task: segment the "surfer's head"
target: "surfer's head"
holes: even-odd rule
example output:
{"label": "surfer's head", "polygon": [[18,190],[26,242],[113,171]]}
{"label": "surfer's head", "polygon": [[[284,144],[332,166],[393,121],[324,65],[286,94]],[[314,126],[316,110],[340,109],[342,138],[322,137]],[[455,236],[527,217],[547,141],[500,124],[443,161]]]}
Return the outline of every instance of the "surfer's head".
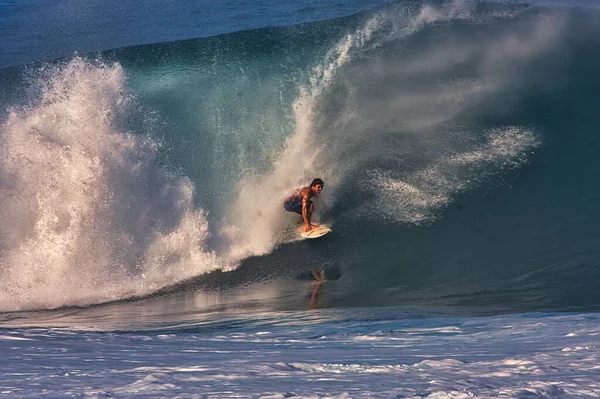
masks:
{"label": "surfer's head", "polygon": [[324,184],[323,180],[319,178],[316,178],[311,182],[310,187],[313,192],[319,193],[322,191]]}

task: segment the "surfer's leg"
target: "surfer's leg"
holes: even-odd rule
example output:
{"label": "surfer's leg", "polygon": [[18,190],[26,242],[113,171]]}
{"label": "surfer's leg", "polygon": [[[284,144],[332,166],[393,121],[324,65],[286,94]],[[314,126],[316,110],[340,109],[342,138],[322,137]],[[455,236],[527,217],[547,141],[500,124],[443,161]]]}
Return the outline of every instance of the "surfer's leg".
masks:
{"label": "surfer's leg", "polygon": [[295,199],[288,199],[284,204],[284,209],[289,212],[293,212],[302,215],[302,205],[301,200]]}
{"label": "surfer's leg", "polygon": [[313,268],[311,271],[313,276],[318,284],[326,281],[326,279],[325,270],[322,270],[318,271],[318,270]]}
{"label": "surfer's leg", "polygon": [[312,269],[312,273],[314,278],[315,278],[316,281],[321,281],[322,278],[320,274],[316,269]]}

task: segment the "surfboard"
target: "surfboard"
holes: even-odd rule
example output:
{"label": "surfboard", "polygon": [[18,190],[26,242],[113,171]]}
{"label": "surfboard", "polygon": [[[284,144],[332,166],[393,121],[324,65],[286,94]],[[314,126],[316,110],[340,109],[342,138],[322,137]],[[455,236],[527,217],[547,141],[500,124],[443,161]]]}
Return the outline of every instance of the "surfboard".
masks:
{"label": "surfboard", "polygon": [[318,227],[314,228],[308,232],[304,232],[304,225],[301,225],[298,229],[299,234],[304,238],[309,238],[311,239],[320,237],[332,231],[328,226],[324,225],[319,225]]}

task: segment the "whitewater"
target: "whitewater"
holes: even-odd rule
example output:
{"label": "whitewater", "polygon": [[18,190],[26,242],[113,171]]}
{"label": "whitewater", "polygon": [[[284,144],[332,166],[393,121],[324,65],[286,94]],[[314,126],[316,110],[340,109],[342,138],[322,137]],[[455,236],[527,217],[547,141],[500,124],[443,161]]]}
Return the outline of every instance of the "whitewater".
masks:
{"label": "whitewater", "polygon": [[[7,360],[1,365],[0,397],[419,397],[442,398],[493,397],[598,397],[598,315],[600,190],[597,129],[600,11],[594,3],[441,1],[261,2],[229,1],[220,5],[153,1],[137,8],[106,0],[91,5],[69,0],[51,0],[44,6],[27,0],[0,3],[0,345]],[[299,218],[282,210],[282,200],[317,176],[325,181],[323,193],[316,200],[317,220],[331,225],[333,232],[317,240],[301,240],[294,230]],[[328,282],[315,285],[312,269],[322,272]]]}

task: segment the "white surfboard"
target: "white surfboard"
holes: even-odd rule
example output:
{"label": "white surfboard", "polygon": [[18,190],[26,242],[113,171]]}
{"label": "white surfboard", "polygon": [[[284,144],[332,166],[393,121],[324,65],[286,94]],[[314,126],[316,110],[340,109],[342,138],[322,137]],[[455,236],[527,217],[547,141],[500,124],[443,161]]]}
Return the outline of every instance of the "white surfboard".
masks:
{"label": "white surfboard", "polygon": [[320,225],[307,232],[304,232],[304,225],[302,224],[298,229],[298,231],[303,238],[317,238],[322,236],[332,231],[328,226],[324,225]]}

